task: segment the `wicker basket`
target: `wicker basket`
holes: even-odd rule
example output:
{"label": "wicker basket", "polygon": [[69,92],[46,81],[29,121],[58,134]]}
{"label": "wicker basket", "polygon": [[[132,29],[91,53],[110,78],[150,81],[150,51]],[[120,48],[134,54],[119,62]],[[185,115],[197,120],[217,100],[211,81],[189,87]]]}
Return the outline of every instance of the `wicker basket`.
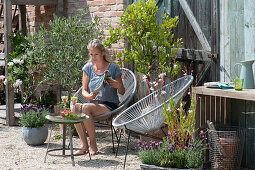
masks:
{"label": "wicker basket", "polygon": [[211,145],[210,153],[210,157],[211,165],[212,169],[229,170],[236,169],[240,169],[244,145],[245,131],[245,130],[239,127],[216,127],[216,130],[209,130],[209,141]]}

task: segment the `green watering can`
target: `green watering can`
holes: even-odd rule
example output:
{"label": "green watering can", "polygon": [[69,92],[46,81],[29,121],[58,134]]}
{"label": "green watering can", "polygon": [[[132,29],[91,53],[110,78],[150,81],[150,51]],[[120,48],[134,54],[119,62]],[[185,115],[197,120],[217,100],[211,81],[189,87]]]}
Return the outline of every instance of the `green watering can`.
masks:
{"label": "green watering can", "polygon": [[[240,63],[236,63],[234,66],[234,70],[237,77],[243,79],[244,79],[243,86],[244,89],[251,89],[255,88],[254,82],[254,78],[253,73],[252,66],[255,60],[254,58],[253,60],[241,61]],[[237,66],[240,65],[241,65],[241,69],[240,76],[238,76],[237,71]]]}

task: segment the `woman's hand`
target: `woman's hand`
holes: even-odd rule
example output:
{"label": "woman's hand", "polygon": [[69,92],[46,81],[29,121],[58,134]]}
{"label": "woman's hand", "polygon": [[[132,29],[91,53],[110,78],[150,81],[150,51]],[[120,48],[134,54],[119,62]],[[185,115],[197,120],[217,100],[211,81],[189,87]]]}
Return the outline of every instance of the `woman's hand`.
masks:
{"label": "woman's hand", "polygon": [[111,79],[109,79],[105,81],[111,86],[111,87],[116,88],[118,89],[120,85],[120,84],[117,80]]}
{"label": "woman's hand", "polygon": [[92,92],[90,93],[85,97],[90,100],[96,99],[95,98],[98,94],[100,92]]}
{"label": "woman's hand", "polygon": [[111,86],[111,87],[116,88],[118,89],[118,93],[122,95],[125,93],[125,89],[123,85],[123,83],[120,75],[119,78],[118,76],[115,80],[113,79],[109,79],[105,81]]}

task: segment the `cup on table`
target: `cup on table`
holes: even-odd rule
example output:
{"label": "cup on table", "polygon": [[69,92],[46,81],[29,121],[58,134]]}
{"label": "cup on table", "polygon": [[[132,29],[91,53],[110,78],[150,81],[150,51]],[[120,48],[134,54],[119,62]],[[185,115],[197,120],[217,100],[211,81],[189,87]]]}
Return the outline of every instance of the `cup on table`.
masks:
{"label": "cup on table", "polygon": [[237,79],[234,79],[234,84],[235,90],[241,91],[242,89],[243,91],[243,83],[244,79],[239,78],[235,78]]}

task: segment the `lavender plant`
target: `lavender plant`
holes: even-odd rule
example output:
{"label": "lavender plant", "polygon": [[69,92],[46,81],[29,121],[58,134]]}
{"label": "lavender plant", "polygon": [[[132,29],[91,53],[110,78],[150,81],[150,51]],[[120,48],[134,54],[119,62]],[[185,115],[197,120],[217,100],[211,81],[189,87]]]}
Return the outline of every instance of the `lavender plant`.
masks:
{"label": "lavender plant", "polygon": [[33,128],[39,128],[44,126],[48,121],[45,117],[48,113],[48,108],[45,107],[47,106],[39,106],[35,104],[29,104],[31,105],[24,104],[20,109],[21,113],[21,117],[19,121],[19,124],[22,126]]}
{"label": "lavender plant", "polygon": [[209,144],[205,142],[207,141],[202,130],[198,139],[194,137],[195,129],[195,102],[192,98],[190,110],[185,111],[182,103],[177,105],[172,98],[169,105],[164,104],[163,111],[164,115],[166,118],[166,122],[165,122],[168,126],[168,133],[167,137],[163,138],[163,142],[159,142],[151,141],[149,143],[138,141],[139,157],[142,163],[155,165],[163,167],[182,168],[195,168],[199,167],[202,163],[203,159],[203,153],[205,149],[209,148]]}

